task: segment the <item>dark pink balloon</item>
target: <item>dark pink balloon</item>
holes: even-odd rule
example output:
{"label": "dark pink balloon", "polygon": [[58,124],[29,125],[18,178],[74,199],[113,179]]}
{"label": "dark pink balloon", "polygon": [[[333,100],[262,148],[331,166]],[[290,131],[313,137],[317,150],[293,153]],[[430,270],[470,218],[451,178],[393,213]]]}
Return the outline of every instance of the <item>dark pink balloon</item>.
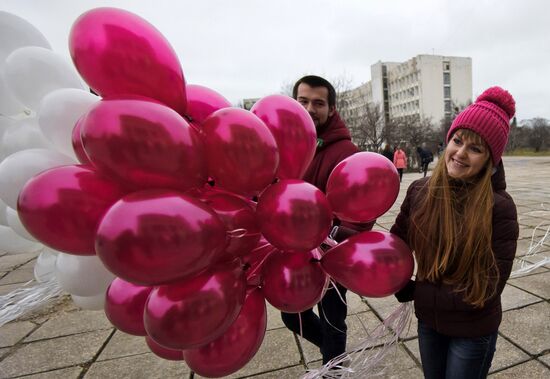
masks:
{"label": "dark pink balloon", "polygon": [[78,120],[73,129],[71,138],[72,142],[72,146],[76,156],[80,163],[86,165],[90,165],[92,164],[87,155],[84,149],[81,138],[81,126],[86,115],[84,115]]}
{"label": "dark pink balloon", "polygon": [[186,349],[198,347],[214,340],[224,333],[238,316],[244,302],[246,290],[246,282],[240,260],[236,259],[232,262],[222,264],[209,271],[183,281],[157,287],[150,293],[145,312],[145,327],[148,335],[161,345],[173,349]]}
{"label": "dark pink balloon", "polygon": [[165,283],[191,276],[203,270],[219,258],[227,243],[227,237],[224,225],[212,209],[198,200],[176,192],[161,190],[149,190],[133,193],[123,198],[111,207],[102,220],[97,231],[96,246],[97,254],[107,268],[117,276],[129,282],[144,285],[152,285]]}
{"label": "dark pink balloon", "polygon": [[345,159],[334,168],[329,177],[326,189],[327,198],[335,215],[342,220],[352,222],[368,222],[374,220],[389,210],[397,198],[399,191],[399,176],[393,163],[380,154],[369,152],[359,152]]}
{"label": "dark pink balloon", "polygon": [[146,335],[145,339],[147,344],[149,348],[153,353],[159,357],[167,360],[180,361],[184,360],[183,354],[183,350],[171,349],[165,347],[157,343],[150,337]]}
{"label": "dark pink balloon", "polygon": [[227,99],[217,92],[207,87],[199,85],[187,84],[186,88],[187,100],[187,115],[190,116],[194,123],[200,124],[213,112],[223,108],[231,107],[231,103]]}
{"label": "dark pink balloon", "polygon": [[158,188],[169,188],[183,191],[196,186],[202,186],[206,181],[206,162],[203,142],[199,134],[184,119],[171,109],[161,104],[142,100],[127,99],[123,100],[101,100],[87,114],[81,127],[81,137],[86,154],[97,169],[137,189]]}
{"label": "dark pink balloon", "polygon": [[204,122],[202,128],[205,137],[209,175],[215,180],[216,185],[233,192],[244,194],[250,194],[257,193],[273,182],[279,161],[279,156],[275,139],[267,127],[260,119],[250,112],[242,109],[234,108],[225,108],[212,113]]}
{"label": "dark pink balloon", "polygon": [[230,240],[224,255],[231,258],[247,255],[256,246],[260,238],[260,228],[252,202],[233,194],[223,191],[218,191],[213,189],[203,193],[200,199],[212,208],[224,223],[226,228],[230,233]]}
{"label": "dark pink balloon", "polygon": [[158,30],[139,16],[124,10],[112,8],[97,8],[86,12],[79,17],[72,26],[69,37],[69,48],[72,59],[79,73],[93,90],[104,98],[118,97],[129,95],[138,95],[158,100],[183,116],[186,110],[185,81],[179,60],[174,50]]}
{"label": "dark pink balloon", "polygon": [[324,294],[329,278],[322,268],[318,260],[321,255],[315,250],[310,251],[292,253],[278,252],[270,255],[263,267],[262,272],[263,278],[262,291],[268,302],[276,308],[287,313],[294,313],[301,312],[312,307],[319,302]]}
{"label": "dark pink balloon", "polygon": [[304,107],[295,100],[287,96],[279,95],[271,95],[261,99],[251,108],[251,112],[260,118],[266,125],[272,133],[275,138],[279,149],[280,161],[278,170],[276,176],[281,179],[301,179],[312,160],[316,151],[317,135],[315,126],[311,117]]}
{"label": "dark pink balloon", "polygon": [[324,270],[335,280],[350,290],[362,296],[371,297],[384,297],[395,293],[406,285],[413,273],[414,263],[412,252],[405,242],[395,235],[388,232],[368,231],[353,236],[331,249],[322,257],[321,264]]}
{"label": "dark pink balloon", "polygon": [[324,194],[318,188],[301,180],[287,179],[270,186],[260,196],[257,207],[257,216],[260,222],[262,234],[273,246],[286,251],[308,251],[318,247],[328,235],[332,220],[332,215],[329,204]]}
{"label": "dark pink balloon", "polygon": [[252,359],[259,349],[264,338],[267,325],[267,312],[264,298],[258,289],[254,289],[248,292],[239,316],[224,334],[213,341],[199,348],[184,350],[184,357],[187,364],[193,371],[204,377],[223,377],[231,374],[242,368]]}
{"label": "dark pink balloon", "polygon": [[91,167],[73,165],[53,168],[39,174],[28,181],[20,192],[18,203],[18,214],[25,228],[37,239],[44,244],[56,250],[77,255],[95,255],[94,247],[95,233],[102,217],[111,206],[126,193],[126,189],[100,175]]}
{"label": "dark pink balloon", "polygon": [[115,278],[111,283],[107,291],[104,309],[107,317],[112,324],[118,329],[129,334],[139,336],[144,336],[147,334],[145,330],[143,318],[144,316],[145,304],[149,295],[153,288],[145,286],[141,286],[130,283],[119,278]]}

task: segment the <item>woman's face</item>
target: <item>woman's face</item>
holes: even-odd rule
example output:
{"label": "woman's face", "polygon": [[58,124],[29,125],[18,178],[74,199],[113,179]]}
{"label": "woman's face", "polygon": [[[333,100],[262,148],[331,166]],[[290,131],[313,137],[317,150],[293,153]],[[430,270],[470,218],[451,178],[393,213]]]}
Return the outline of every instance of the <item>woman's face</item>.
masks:
{"label": "woman's face", "polygon": [[469,138],[465,136],[464,130],[459,129],[451,138],[445,151],[445,161],[448,174],[454,179],[467,180],[474,177],[484,168],[490,157],[490,153],[486,144],[479,138]]}

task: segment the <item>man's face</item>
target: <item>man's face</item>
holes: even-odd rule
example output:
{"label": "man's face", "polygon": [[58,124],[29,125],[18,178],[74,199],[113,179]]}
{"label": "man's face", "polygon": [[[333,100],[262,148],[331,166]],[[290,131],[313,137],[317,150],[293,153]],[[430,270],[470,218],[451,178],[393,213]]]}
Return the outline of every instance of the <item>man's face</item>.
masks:
{"label": "man's face", "polygon": [[308,112],[313,120],[317,130],[327,122],[328,118],[334,114],[335,108],[329,106],[328,99],[329,93],[327,88],[323,87],[312,87],[305,83],[301,83],[298,87],[297,92],[297,100]]}

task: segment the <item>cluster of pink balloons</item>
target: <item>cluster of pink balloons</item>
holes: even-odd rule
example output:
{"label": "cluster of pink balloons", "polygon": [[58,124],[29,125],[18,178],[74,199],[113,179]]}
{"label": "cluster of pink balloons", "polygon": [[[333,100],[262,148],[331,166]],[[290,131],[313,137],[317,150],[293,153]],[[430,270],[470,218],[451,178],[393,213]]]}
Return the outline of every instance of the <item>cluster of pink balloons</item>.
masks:
{"label": "cluster of pink balloons", "polygon": [[341,162],[330,176],[326,194],[301,179],[316,152],[316,132],[312,119],[299,103],[287,96],[271,95],[259,100],[250,111],[234,108],[221,95],[206,87],[186,84],[178,58],[168,42],[153,26],[132,13],[112,8],[99,8],[83,14],[73,25],[69,39],[72,59],[80,75],[101,98],[76,124],[72,136],[74,150],[81,164],[53,168],[37,175],[25,185],[18,199],[18,212],[25,227],[34,237],[52,248],[74,255],[97,255],[108,270],[117,276],[107,291],[105,311],[111,323],[123,332],[145,337],[152,352],[166,359],[183,360],[201,376],[216,377],[227,375],[243,367],[259,349],[266,330],[266,300],[284,312],[300,312],[319,302],[329,282],[329,275],[360,294],[377,297],[395,293],[412,274],[412,254],[403,242],[385,232],[365,232],[339,245],[322,257],[318,247],[327,237],[334,217],[353,222],[369,222],[387,211],[395,201],[400,186],[394,164],[376,153],[359,153]]}

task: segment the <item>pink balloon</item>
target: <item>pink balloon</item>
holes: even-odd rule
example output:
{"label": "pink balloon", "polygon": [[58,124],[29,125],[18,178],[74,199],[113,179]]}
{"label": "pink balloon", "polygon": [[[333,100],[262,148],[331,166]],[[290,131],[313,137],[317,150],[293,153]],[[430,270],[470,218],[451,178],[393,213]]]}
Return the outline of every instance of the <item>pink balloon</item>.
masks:
{"label": "pink balloon", "polygon": [[279,156],[275,139],[269,130],[260,119],[248,111],[236,108],[225,108],[212,113],[204,122],[202,128],[205,137],[209,175],[213,177],[218,186],[236,193],[247,194],[257,193],[273,182],[279,161]]}
{"label": "pink balloon", "polygon": [[304,107],[295,100],[287,96],[279,95],[271,95],[261,99],[251,108],[251,112],[260,118],[267,126],[275,138],[279,149],[280,159],[279,167],[276,176],[281,179],[301,179],[312,160],[316,151],[317,137],[316,129],[313,121],[311,117]]}
{"label": "pink balloon", "polygon": [[287,179],[270,186],[260,196],[257,207],[257,216],[260,221],[262,234],[273,246],[286,251],[309,251],[320,245],[328,235],[332,220],[332,215],[329,204],[325,196],[318,188],[301,180]]}
{"label": "pink balloon", "polygon": [[399,177],[396,169],[392,162],[380,154],[369,152],[359,152],[345,159],[334,168],[329,177],[326,189],[327,198],[335,215],[342,220],[352,222],[371,222],[389,210],[397,198],[399,191]]}
{"label": "pink balloon", "polygon": [[165,283],[191,276],[203,270],[219,258],[226,246],[227,240],[225,227],[213,210],[198,200],[179,193],[165,190],[149,190],[133,193],[123,198],[111,207],[102,220],[97,231],[96,246],[97,254],[108,269],[117,276],[129,282],[144,285],[153,285]]}
{"label": "pink balloon", "polygon": [[158,100],[183,116],[186,110],[185,81],[179,60],[175,52],[168,42],[157,29],[140,17],[127,11],[113,8],[96,8],[82,14],[74,23],[69,36],[69,48],[72,59],[79,73],[93,90],[104,98],[109,98],[130,95],[137,95]]}
{"label": "pink balloon", "polygon": [[264,338],[267,325],[267,312],[264,298],[259,290],[255,289],[248,292],[243,306],[237,319],[222,336],[200,348],[185,350],[184,357],[189,367],[198,374],[204,377],[221,377],[232,374],[242,368],[252,359],[259,349]]}
{"label": "pink balloon", "polygon": [[321,267],[318,260],[321,255],[316,250],[292,253],[278,252],[271,254],[262,268],[263,280],[262,291],[268,302],[276,308],[287,313],[296,313],[301,312],[312,307],[320,301],[323,296],[329,280],[328,276]]}
{"label": "pink balloon", "polygon": [[84,148],[90,160],[102,172],[132,186],[137,189],[156,188],[169,188],[183,191],[196,186],[202,186],[206,181],[206,162],[203,143],[198,133],[180,116],[170,108],[154,102],[131,99],[132,100],[101,100],[88,113],[82,125],[81,134]]}
{"label": "pink balloon", "polygon": [[187,84],[186,88],[187,100],[187,115],[190,116],[194,123],[200,124],[213,112],[223,108],[231,107],[231,103],[227,99],[217,92],[207,87],[199,85]]}
{"label": "pink balloon", "polygon": [[145,330],[143,318],[144,316],[145,304],[149,295],[153,288],[145,286],[141,286],[130,283],[119,278],[115,278],[111,283],[106,294],[105,309],[105,313],[110,322],[118,329],[129,334],[139,336],[146,336],[147,334]]}
{"label": "pink balloon", "polygon": [[234,194],[222,191],[212,189],[203,193],[199,199],[206,203],[213,209],[223,222],[227,230],[231,232],[229,244],[226,249],[224,255],[230,258],[243,256],[249,253],[257,244],[261,236],[259,224],[251,201],[246,200]]}
{"label": "pink balloon", "polygon": [[148,299],[145,312],[145,327],[148,335],[161,345],[173,349],[186,349],[198,347],[214,340],[226,331],[237,317],[244,302],[246,290],[246,283],[240,260],[236,259],[232,262],[222,264],[209,271],[192,278],[171,284],[155,287]]}
{"label": "pink balloon", "polygon": [[84,149],[81,138],[81,127],[84,119],[87,115],[84,115],[77,121],[73,129],[71,138],[72,142],[72,146],[76,156],[79,162],[85,165],[90,165],[92,164],[87,155]]}
{"label": "pink balloon", "polygon": [[406,285],[413,273],[414,263],[412,252],[405,242],[395,235],[388,232],[368,231],[352,236],[328,251],[321,259],[321,264],[324,270],[334,279],[350,290],[362,296],[373,297],[384,297],[395,293]]}
{"label": "pink balloon", "polygon": [[167,360],[180,361],[184,360],[183,354],[183,350],[171,349],[165,347],[157,343],[150,337],[146,335],[145,339],[147,344],[149,348],[153,353],[159,357]]}
{"label": "pink balloon", "polygon": [[90,167],[69,165],[50,169],[39,174],[27,182],[20,193],[18,201],[18,214],[26,230],[42,243],[56,250],[77,255],[95,255],[94,247],[95,233],[101,219],[109,208],[113,204],[125,194],[126,190],[119,185],[106,179]]}

